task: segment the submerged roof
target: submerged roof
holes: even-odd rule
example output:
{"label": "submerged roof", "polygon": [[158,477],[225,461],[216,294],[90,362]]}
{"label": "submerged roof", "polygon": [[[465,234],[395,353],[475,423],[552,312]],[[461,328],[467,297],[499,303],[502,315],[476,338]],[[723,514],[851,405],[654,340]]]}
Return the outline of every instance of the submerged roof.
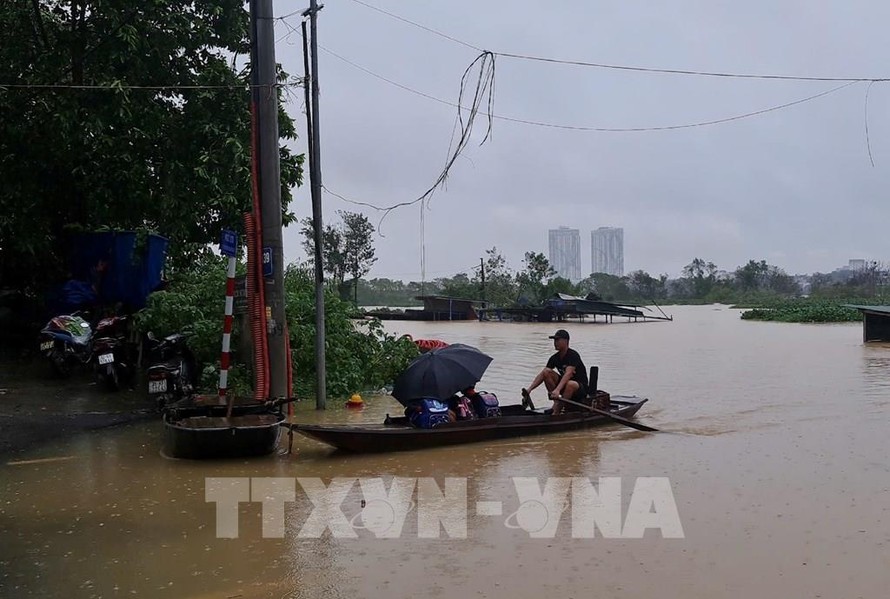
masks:
{"label": "submerged roof", "polygon": [[877,305],[862,305],[844,304],[844,307],[852,308],[857,309],[861,311],[867,311],[885,314],[890,315],[890,306],[884,305],[885,306]]}
{"label": "submerged roof", "polygon": [[460,302],[472,304],[483,304],[484,302],[480,300],[439,295],[420,295],[413,298],[417,300],[428,301],[435,301],[433,300],[443,301]]}

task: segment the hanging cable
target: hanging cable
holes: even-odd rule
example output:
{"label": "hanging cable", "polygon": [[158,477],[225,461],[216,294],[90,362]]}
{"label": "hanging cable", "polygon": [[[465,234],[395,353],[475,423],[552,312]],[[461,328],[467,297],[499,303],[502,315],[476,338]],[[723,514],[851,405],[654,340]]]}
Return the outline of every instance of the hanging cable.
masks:
{"label": "hanging cable", "polygon": [[865,99],[865,116],[864,114],[866,143],[869,159],[872,167],[876,166],[875,165],[870,144],[870,139],[868,123],[868,109],[869,95],[874,82],[870,82],[866,90]]}

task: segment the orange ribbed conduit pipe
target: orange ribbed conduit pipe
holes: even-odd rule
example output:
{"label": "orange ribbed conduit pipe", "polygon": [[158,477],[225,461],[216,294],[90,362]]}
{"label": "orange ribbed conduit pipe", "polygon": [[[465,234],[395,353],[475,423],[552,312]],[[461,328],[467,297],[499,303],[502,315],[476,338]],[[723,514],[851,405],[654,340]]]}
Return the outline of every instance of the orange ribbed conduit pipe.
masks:
{"label": "orange ribbed conduit pipe", "polygon": [[[257,104],[253,98],[250,105],[251,115],[251,188],[253,204],[251,214],[245,215],[245,223],[248,228],[249,248],[253,252],[248,254],[248,281],[253,283],[254,292],[250,297],[254,298],[251,322],[255,359],[256,381],[254,398],[261,401],[268,399],[269,379],[268,344],[264,295],[265,287],[259,265],[262,252],[262,223],[261,200],[259,190],[259,162],[257,138]],[[251,276],[251,266],[253,271]]]}
{"label": "orange ribbed conduit pipe", "polygon": [[263,323],[264,319],[263,299],[262,295],[263,291],[257,270],[258,258],[256,246],[257,233],[253,215],[247,212],[244,216],[248,252],[247,269],[247,290],[249,301],[249,314],[254,353],[255,384],[254,389],[254,399],[260,401],[265,400],[268,392],[268,375],[267,342],[265,328]]}

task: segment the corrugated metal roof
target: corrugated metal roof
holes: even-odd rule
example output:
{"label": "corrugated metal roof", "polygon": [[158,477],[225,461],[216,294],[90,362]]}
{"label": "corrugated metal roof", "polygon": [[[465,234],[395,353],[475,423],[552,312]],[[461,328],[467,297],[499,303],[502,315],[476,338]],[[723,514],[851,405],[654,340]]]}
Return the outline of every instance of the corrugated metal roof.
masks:
{"label": "corrugated metal roof", "polygon": [[845,304],[844,307],[847,307],[857,309],[861,311],[867,311],[881,313],[890,315],[890,306],[884,305],[885,306],[875,305],[859,305]]}

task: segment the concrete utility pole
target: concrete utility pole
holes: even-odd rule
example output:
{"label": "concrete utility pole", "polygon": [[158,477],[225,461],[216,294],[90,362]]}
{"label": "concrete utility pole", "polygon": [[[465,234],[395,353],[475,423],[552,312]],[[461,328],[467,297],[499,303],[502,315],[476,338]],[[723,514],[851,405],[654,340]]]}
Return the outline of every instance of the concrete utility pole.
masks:
{"label": "concrete utility pole", "polygon": [[481,287],[481,298],[483,303],[483,307],[485,307],[486,298],[485,279],[485,272],[484,259],[480,257],[480,265]]}
{"label": "concrete utility pole", "polygon": [[[272,0],[250,0],[250,7],[253,39],[252,50],[252,87],[253,100],[257,109],[257,141],[259,161],[259,187],[262,215],[263,259],[268,258],[267,251],[271,254],[271,276],[266,278],[265,290],[270,380],[268,393],[271,398],[288,396],[287,382],[288,376],[286,341],[284,333],[285,317],[283,273],[284,268],[282,234],[282,218],[278,118],[277,75],[274,42],[274,26]],[[264,271],[268,272],[268,265],[262,264]]]}
{"label": "concrete utility pole", "polygon": [[[310,21],[311,65],[311,107],[307,102],[307,117],[310,122],[310,174],[315,253],[316,328],[316,369],[317,373],[316,390],[316,409],[326,409],[326,378],[324,284],[323,274],[322,237],[323,226],[321,196],[322,185],[320,164],[319,103],[317,44],[317,14],[322,6],[318,6],[316,0],[310,0],[310,8],[302,13],[304,17],[308,16]],[[303,29],[305,41],[305,21]]]}

